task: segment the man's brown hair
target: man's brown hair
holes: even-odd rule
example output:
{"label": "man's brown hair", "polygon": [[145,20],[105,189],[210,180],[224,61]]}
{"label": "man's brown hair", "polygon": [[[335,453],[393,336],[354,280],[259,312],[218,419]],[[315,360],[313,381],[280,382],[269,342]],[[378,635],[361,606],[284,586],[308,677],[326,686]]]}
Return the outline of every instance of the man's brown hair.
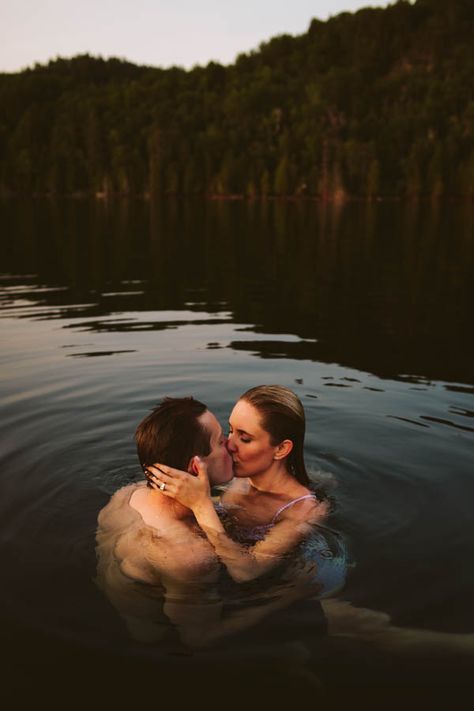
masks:
{"label": "man's brown hair", "polygon": [[166,397],[141,421],[136,430],[135,435],[138,457],[142,466],[152,465],[157,462],[186,471],[190,459],[196,455],[203,457],[208,456],[211,450],[210,441],[210,432],[200,423],[198,418],[207,411],[207,407],[201,402],[191,397],[176,398]]}

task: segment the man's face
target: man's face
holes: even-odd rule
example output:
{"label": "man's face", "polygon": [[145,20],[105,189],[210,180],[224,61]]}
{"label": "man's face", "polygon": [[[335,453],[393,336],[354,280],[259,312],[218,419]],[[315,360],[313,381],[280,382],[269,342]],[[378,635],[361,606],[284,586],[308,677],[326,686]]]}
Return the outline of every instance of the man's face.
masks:
{"label": "man's face", "polygon": [[207,464],[209,478],[211,485],[225,484],[232,479],[232,459],[227,450],[225,437],[221,426],[216,418],[210,411],[207,411],[198,418],[201,424],[207,429],[210,434],[210,445],[211,449],[210,454],[206,457],[202,457],[203,461]]}

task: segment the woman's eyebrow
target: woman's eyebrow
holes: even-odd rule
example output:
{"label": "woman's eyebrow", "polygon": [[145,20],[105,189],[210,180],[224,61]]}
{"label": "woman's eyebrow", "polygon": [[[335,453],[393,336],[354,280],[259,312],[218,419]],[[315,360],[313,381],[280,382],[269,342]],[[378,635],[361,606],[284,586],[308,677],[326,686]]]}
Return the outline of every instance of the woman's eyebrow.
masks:
{"label": "woman's eyebrow", "polygon": [[[252,437],[254,436],[250,433],[240,428],[235,428],[237,433],[242,434],[244,434],[250,437]],[[229,426],[233,428],[231,429],[234,429],[231,424],[229,420]]]}

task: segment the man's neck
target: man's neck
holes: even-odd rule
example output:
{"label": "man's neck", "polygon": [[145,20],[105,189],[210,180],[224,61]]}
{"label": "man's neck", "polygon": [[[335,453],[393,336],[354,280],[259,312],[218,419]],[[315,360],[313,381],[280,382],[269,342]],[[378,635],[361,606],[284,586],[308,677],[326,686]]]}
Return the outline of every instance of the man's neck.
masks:
{"label": "man's neck", "polygon": [[177,520],[188,518],[193,516],[192,510],[184,506],[177,501],[157,491],[148,489],[148,499],[152,506],[164,514]]}

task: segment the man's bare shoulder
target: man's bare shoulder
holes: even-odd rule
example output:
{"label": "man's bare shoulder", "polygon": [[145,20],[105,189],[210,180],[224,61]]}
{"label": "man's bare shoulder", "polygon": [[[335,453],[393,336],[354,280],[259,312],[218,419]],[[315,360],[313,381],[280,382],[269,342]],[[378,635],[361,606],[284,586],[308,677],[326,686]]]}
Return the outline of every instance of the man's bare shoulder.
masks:
{"label": "man's bare shoulder", "polygon": [[123,525],[124,519],[124,514],[129,508],[129,501],[134,492],[141,486],[141,482],[127,485],[119,489],[113,494],[108,502],[100,511],[98,515],[98,526],[100,530]]}

